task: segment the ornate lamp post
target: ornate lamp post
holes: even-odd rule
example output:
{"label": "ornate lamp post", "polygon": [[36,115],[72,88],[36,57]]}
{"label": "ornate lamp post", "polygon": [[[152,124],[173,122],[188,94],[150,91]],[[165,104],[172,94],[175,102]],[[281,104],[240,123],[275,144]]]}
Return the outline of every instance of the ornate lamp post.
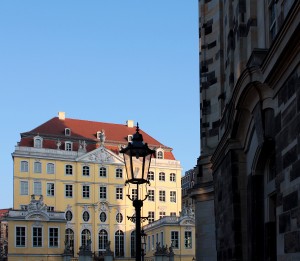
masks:
{"label": "ornate lamp post", "polygon": [[143,205],[143,201],[147,198],[148,194],[144,199],[139,199],[139,185],[143,184],[150,185],[150,183],[147,177],[150,166],[151,158],[152,154],[156,151],[150,149],[147,144],[143,142],[143,138],[139,131],[139,127],[137,123],[136,133],[133,135],[132,142],[129,142],[127,147],[120,150],[120,153],[123,153],[127,177],[125,184],[129,183],[137,185],[137,192],[136,196],[132,199],[128,194],[129,200],[133,201],[133,205],[135,209],[135,216],[127,218],[136,223],[136,260],[141,261],[142,254],[141,245],[141,219],[147,219],[147,217],[141,217],[141,208]]}

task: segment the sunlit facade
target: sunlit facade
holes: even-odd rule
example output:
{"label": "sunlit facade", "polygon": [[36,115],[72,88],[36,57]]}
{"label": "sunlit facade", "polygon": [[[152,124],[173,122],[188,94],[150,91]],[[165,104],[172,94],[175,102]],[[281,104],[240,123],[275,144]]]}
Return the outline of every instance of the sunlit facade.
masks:
{"label": "sunlit facade", "polygon": [[[133,235],[136,225],[126,218],[135,214],[132,202],[127,196],[135,197],[137,187],[125,185],[126,176],[123,157],[119,152],[122,146],[126,146],[131,139],[135,129],[132,121],[128,121],[127,124],[114,124],[71,119],[65,118],[64,113],[59,113],[59,117],[50,120],[31,131],[21,134],[21,140],[16,147],[13,153],[14,167],[14,209],[23,209],[32,195],[42,195],[49,211],[63,211],[67,222],[64,229],[66,240],[70,246],[74,256],[77,256],[80,246],[86,245],[88,240],[92,242],[91,249],[96,255],[100,255],[105,251],[108,241],[115,258],[131,258],[135,256]],[[156,150],[148,175],[151,185],[146,188],[149,196],[144,202],[141,215],[150,218],[146,223],[150,223],[166,215],[179,215],[181,204],[181,169],[180,162],[175,159],[172,153],[172,149],[160,143],[144,132],[139,130],[149,147]],[[140,186],[139,196],[143,197],[146,193],[145,187]]]}

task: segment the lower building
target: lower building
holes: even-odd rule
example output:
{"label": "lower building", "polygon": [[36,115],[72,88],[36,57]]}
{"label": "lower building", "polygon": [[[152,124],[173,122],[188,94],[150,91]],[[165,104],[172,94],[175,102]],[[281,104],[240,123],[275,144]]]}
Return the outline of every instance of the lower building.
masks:
{"label": "lower building", "polygon": [[184,208],[182,211],[180,216],[166,216],[154,222],[143,227],[146,236],[144,244],[145,244],[144,248],[145,258],[148,260],[158,260],[154,258],[159,255],[166,256],[171,260],[190,261],[195,260],[196,245],[195,242],[195,219],[194,212],[192,208]]}
{"label": "lower building", "polygon": [[7,260],[8,242],[8,225],[6,220],[5,219],[5,218],[8,213],[9,209],[1,209],[0,212],[0,260],[3,261]]}
{"label": "lower building", "polygon": [[47,209],[47,205],[44,204],[42,195],[36,200],[34,195],[33,195],[29,204],[22,210],[10,210],[5,218],[9,226],[8,239],[8,260],[13,261],[32,261],[36,260],[51,261],[56,261],[63,260],[63,255],[65,251],[65,230],[66,222],[64,212],[49,212]]}

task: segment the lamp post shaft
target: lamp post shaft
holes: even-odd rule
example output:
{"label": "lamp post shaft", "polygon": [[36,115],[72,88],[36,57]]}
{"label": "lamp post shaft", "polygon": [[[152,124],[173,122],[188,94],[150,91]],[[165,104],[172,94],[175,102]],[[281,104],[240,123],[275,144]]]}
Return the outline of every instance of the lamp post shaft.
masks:
{"label": "lamp post shaft", "polygon": [[143,201],[141,200],[136,199],[133,201],[133,205],[135,209],[136,215],[136,261],[140,261],[142,260],[141,257],[142,252],[141,251],[141,208],[143,205]]}

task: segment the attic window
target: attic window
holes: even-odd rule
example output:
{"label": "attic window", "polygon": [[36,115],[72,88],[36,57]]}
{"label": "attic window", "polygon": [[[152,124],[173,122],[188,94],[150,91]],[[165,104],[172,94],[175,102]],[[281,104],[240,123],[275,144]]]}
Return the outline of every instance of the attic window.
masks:
{"label": "attic window", "polygon": [[65,136],[70,136],[71,134],[71,130],[69,128],[65,128]]}
{"label": "attic window", "polygon": [[34,139],[34,147],[37,148],[42,148],[43,142],[43,138],[39,136],[35,136]]}
{"label": "attic window", "polygon": [[97,132],[96,136],[98,140],[99,138],[100,140],[100,133],[102,132],[98,131]]}
{"label": "attic window", "polygon": [[157,153],[156,157],[159,159],[164,159],[164,154],[163,150],[159,149],[158,151],[157,149]]}
{"label": "attic window", "polygon": [[128,135],[127,140],[129,141],[127,142],[131,142],[133,137],[133,135]]}

